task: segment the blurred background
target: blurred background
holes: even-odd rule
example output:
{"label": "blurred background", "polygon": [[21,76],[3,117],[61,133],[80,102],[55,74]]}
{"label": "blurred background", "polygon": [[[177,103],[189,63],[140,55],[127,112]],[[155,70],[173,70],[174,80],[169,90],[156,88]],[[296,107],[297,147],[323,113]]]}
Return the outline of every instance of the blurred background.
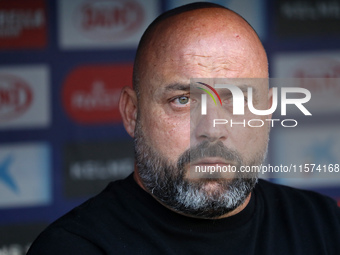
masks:
{"label": "blurred background", "polygon": [[[0,254],[24,254],[32,241],[50,223],[104,188],[110,181],[123,178],[132,172],[134,163],[132,141],[123,128],[118,110],[118,103],[121,87],[132,84],[132,68],[136,47],[143,32],[149,23],[163,11],[194,1],[165,0],[0,0]],[[340,0],[220,0],[211,2],[222,4],[241,14],[257,31],[267,51],[270,65],[270,77],[275,78],[340,78]],[[287,164],[295,159],[300,163],[340,164],[339,108],[340,86],[337,82],[320,84],[314,82],[304,86],[310,90],[313,97],[320,99],[313,112],[313,116],[294,129],[272,128],[268,159],[271,164]],[[296,178],[281,178],[267,175],[271,181],[317,191],[340,201],[340,182],[337,176],[330,178],[319,178],[312,173],[302,173]]]}

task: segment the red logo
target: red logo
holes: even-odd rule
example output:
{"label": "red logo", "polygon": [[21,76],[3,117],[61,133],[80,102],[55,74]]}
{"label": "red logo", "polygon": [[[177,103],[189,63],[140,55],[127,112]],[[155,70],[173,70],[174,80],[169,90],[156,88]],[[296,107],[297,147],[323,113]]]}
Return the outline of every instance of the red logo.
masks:
{"label": "red logo", "polygon": [[19,78],[9,75],[0,75],[0,120],[7,120],[12,119],[21,115],[30,107],[33,98],[32,91],[29,85]]}
{"label": "red logo", "polygon": [[98,39],[119,40],[135,32],[142,25],[144,18],[144,11],[142,6],[136,1],[130,0],[126,1],[120,0],[99,0],[95,1],[88,1],[79,8],[75,13],[76,25],[84,34],[84,35],[93,39]]}
{"label": "red logo", "polygon": [[[333,59],[325,58],[315,58],[310,60],[299,63],[299,65],[294,68],[293,77],[296,78],[340,78],[340,62]],[[307,88],[311,91],[315,92],[329,90],[329,89],[333,90],[335,94],[340,94],[339,86],[337,81],[333,79],[302,79],[301,82],[302,82],[301,87]]]}
{"label": "red logo", "polygon": [[63,97],[63,102],[65,109],[69,116],[77,122],[83,124],[111,123],[120,122],[121,118],[118,106],[121,89],[125,86],[132,86],[132,64],[130,65],[120,65],[98,66],[86,66],[75,69],[67,78],[62,91]]}
{"label": "red logo", "polygon": [[303,62],[298,65],[295,69],[294,76],[296,78],[339,78],[340,76],[340,62],[332,59],[324,58],[317,58],[315,59],[311,59],[306,62]]}
{"label": "red logo", "polygon": [[43,48],[46,44],[46,9],[44,0],[17,0],[13,1],[1,1],[0,18],[0,48],[8,49],[25,48]]}

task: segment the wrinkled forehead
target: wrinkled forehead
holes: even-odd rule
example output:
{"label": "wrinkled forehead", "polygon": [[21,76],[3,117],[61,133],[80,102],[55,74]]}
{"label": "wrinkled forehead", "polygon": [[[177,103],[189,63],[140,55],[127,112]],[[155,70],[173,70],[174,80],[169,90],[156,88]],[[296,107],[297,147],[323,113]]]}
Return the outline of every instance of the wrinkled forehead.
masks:
{"label": "wrinkled forehead", "polygon": [[210,9],[197,10],[176,15],[165,20],[154,27],[148,35],[148,39],[141,49],[141,53],[137,61],[141,86],[152,85],[152,81],[156,81],[157,87],[164,83],[164,79],[174,78],[174,82],[188,83],[190,78],[207,77],[205,78],[218,77],[224,78],[228,77],[257,76],[263,78],[267,76],[267,58],[261,43],[252,28],[239,16],[231,11],[217,8],[208,8]]}
{"label": "wrinkled forehead", "polygon": [[177,47],[175,46],[181,47],[192,42],[202,42],[206,36],[208,38],[214,37],[221,40],[219,42],[221,45],[230,43],[230,39],[234,37],[239,40],[243,38],[249,40],[258,41],[258,38],[255,32],[245,20],[235,13],[229,10],[218,8],[207,8],[181,13],[163,20],[153,27],[148,34],[148,39],[144,45],[144,46],[148,52],[150,48],[157,49],[163,49],[170,46]]}

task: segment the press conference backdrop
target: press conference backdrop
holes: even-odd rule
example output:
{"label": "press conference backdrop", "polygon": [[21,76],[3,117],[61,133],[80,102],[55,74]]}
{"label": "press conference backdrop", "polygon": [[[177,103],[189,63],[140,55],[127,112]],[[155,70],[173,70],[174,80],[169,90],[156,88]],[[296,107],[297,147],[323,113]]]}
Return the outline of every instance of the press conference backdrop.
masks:
{"label": "press conference backdrop", "polygon": [[[121,88],[126,85],[131,86],[132,65],[138,41],[148,24],[163,11],[194,1],[167,0],[0,0],[0,254],[23,254],[40,231],[48,224],[105,187],[109,181],[123,178],[132,172],[134,163],[132,141],[123,128],[118,110],[118,101]],[[268,53],[271,77],[302,77],[340,78],[340,1],[330,0],[267,0],[220,0],[215,2],[231,8],[246,18],[258,33]],[[311,161],[316,159],[326,163],[340,163],[339,110],[325,120],[326,112],[308,122],[307,129],[297,129],[294,134],[273,128],[270,142],[268,162],[274,164],[291,155]],[[320,180],[309,173],[297,181],[291,178],[277,179],[273,181],[319,191],[336,199],[340,199],[340,182],[332,180]],[[326,90],[334,96],[334,104],[340,97],[339,86],[310,88],[313,95]],[[291,146],[298,139],[300,143]]]}

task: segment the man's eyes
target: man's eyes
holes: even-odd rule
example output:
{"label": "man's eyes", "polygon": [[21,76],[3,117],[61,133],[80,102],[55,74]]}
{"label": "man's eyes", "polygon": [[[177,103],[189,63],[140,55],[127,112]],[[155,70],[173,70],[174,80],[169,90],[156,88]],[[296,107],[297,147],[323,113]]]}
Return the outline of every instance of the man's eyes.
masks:
{"label": "man's eyes", "polygon": [[171,100],[170,102],[176,106],[177,107],[184,107],[189,105],[190,103],[190,97],[188,96],[182,95],[177,97],[176,97]]}
{"label": "man's eyes", "polygon": [[[223,104],[233,104],[233,98],[231,95],[229,96],[223,98],[222,96],[222,100]],[[247,96],[245,94],[244,96],[244,104],[247,104],[248,100]]]}
{"label": "man's eyes", "polygon": [[[184,94],[170,98],[168,101],[174,110],[183,110],[190,109],[186,107],[194,107],[198,101],[199,102],[200,102],[201,94],[197,94],[193,93],[195,94]],[[224,95],[221,97],[222,101],[222,107],[229,111],[233,105],[233,98],[231,94],[230,95],[228,94],[229,95]],[[247,95],[244,95],[244,104],[246,107],[248,99]]]}
{"label": "man's eyes", "polygon": [[189,97],[185,96],[182,96],[176,99],[177,101],[178,99],[178,103],[184,105],[188,103],[189,103]]}

